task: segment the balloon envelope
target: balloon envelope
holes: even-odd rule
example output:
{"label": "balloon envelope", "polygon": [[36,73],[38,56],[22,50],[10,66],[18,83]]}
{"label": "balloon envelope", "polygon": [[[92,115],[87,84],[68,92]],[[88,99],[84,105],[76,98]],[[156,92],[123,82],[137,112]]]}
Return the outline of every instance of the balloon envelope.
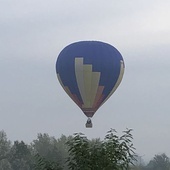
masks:
{"label": "balloon envelope", "polygon": [[114,92],[116,90],[122,79],[124,71],[124,62],[122,57],[118,50],[112,46],[106,43],[97,41],[81,41],[69,45],[62,50],[58,57],[56,64],[56,70],[59,81],[61,85],[66,92],[72,99],[81,109],[87,117],[92,117],[97,110]]}

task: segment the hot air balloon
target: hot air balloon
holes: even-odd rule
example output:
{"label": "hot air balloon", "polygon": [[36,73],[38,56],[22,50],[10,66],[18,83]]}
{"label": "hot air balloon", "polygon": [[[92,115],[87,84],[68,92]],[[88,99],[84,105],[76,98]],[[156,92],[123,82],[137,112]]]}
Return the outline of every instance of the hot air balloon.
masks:
{"label": "hot air balloon", "polygon": [[91,119],[100,106],[113,94],[119,85],[122,79],[124,71],[124,62],[122,57],[120,53],[116,48],[109,44],[103,42],[97,41],[79,41],[81,42],[76,42],[69,45],[64,48],[60,53],[57,59],[56,66],[56,71],[58,79],[61,85],[65,91],[71,98],[80,108],[83,112],[88,118],[87,120],[86,127],[92,127],[92,123]]}

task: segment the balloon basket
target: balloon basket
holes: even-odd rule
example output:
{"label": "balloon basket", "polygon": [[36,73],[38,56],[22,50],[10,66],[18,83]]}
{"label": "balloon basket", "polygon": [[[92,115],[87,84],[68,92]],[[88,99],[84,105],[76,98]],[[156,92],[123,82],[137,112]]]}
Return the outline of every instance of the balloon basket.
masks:
{"label": "balloon basket", "polygon": [[92,128],[92,122],[90,118],[89,117],[86,123],[86,128]]}

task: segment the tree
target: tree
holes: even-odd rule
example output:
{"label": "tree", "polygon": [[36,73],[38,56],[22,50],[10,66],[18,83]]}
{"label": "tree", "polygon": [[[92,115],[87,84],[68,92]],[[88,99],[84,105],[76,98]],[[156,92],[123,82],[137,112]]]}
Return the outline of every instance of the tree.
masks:
{"label": "tree", "polygon": [[58,163],[53,161],[49,161],[42,157],[38,154],[36,154],[35,156],[36,164],[35,162],[34,170],[63,170],[63,169]]}
{"label": "tree", "polygon": [[31,152],[28,145],[26,145],[23,141],[19,142],[20,141],[15,141],[14,144],[11,149],[10,154],[10,159],[9,159],[13,170],[31,170],[33,166],[33,161],[32,157]]}
{"label": "tree", "polygon": [[68,147],[66,144],[66,142],[72,138],[72,136],[70,136],[66,137],[65,135],[61,135],[61,137],[55,141],[55,146],[57,147],[60,154],[61,159],[60,163],[64,169],[64,170],[68,170],[68,167],[66,161],[67,157],[69,156],[68,151],[69,148]]}
{"label": "tree", "polygon": [[0,170],[12,170],[12,168],[10,162],[9,163],[8,159],[4,159],[0,161]]}
{"label": "tree", "polygon": [[62,140],[58,140],[53,137],[51,137],[47,134],[45,133],[43,134],[38,134],[37,139],[33,141],[32,146],[32,147],[34,151],[34,155],[38,154],[40,156],[47,161],[52,162],[56,162],[56,163],[61,165],[64,166],[65,162],[64,158],[64,154],[66,154],[65,148],[63,147],[64,143],[63,144],[60,142],[66,142]]}
{"label": "tree", "polygon": [[132,140],[131,130],[126,130],[122,136],[118,137],[115,130],[111,129],[107,134],[105,137],[104,141],[99,141],[93,142],[93,144],[81,133],[76,133],[72,139],[67,142],[67,144],[69,147],[69,156],[67,160],[69,168],[69,169],[74,170],[113,170],[111,169],[118,170],[123,170],[128,169],[129,165],[129,164],[133,163],[134,157],[134,152],[135,148],[134,148],[131,140]]}
{"label": "tree", "polygon": [[11,165],[9,161],[8,161],[10,149],[11,149],[11,141],[8,140],[7,137],[6,133],[2,130],[1,132],[0,130],[0,169],[3,170],[11,170]]}
{"label": "tree", "polygon": [[155,155],[155,157],[151,160],[147,166],[147,170],[170,170],[170,160],[168,156],[164,153],[160,155]]}
{"label": "tree", "polygon": [[7,138],[7,137],[6,133],[2,130],[1,132],[0,130],[0,160],[6,159],[7,158],[11,147],[11,143]]}

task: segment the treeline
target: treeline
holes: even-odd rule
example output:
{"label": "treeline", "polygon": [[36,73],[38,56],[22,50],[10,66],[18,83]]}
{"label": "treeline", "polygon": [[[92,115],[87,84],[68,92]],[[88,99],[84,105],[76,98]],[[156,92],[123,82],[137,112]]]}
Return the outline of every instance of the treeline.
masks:
{"label": "treeline", "polygon": [[135,166],[131,167],[131,170],[170,170],[170,158],[164,153],[160,154],[158,154],[153,157],[149,162],[150,163],[146,164],[142,161],[140,156],[137,156],[136,163],[135,161]]}
{"label": "treeline", "polygon": [[33,140],[30,144],[27,144],[23,141],[14,141],[13,143],[8,139],[6,134],[4,131],[0,131],[0,170],[105,170],[110,170],[114,169],[121,170],[170,170],[170,162],[169,157],[165,154],[157,155],[145,166],[141,161],[141,157],[135,154],[135,149],[132,142],[133,138],[130,130],[125,130],[122,136],[118,136],[115,130],[111,129],[106,135],[104,140],[96,139],[88,140],[87,137],[82,134],[81,133],[66,137],[65,135],[61,135],[61,137],[57,139],[48,135],[47,133],[37,135],[37,139]]}
{"label": "treeline", "polygon": [[65,146],[66,141],[70,138],[63,135],[58,139],[51,137],[47,134],[46,133],[42,134],[41,133],[37,135],[37,139],[33,140],[30,144],[27,144],[23,141],[14,141],[14,143],[13,143],[9,140],[8,139],[6,134],[4,131],[0,131],[0,170],[31,170],[38,169],[38,162],[40,159],[44,159],[44,162],[52,162],[56,163],[58,167],[63,167],[64,170],[68,169],[65,163],[65,160],[68,156],[68,149],[66,145]]}

